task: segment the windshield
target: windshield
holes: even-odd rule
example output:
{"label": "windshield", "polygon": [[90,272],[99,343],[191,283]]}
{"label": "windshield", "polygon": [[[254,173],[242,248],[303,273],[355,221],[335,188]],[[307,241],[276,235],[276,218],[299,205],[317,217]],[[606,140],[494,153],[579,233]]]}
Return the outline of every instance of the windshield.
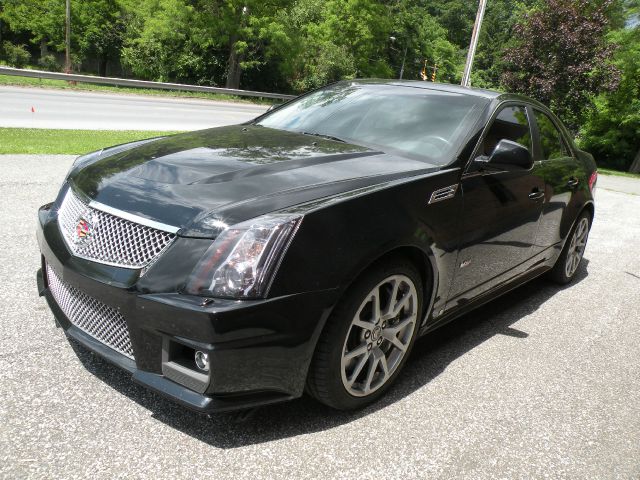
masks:
{"label": "windshield", "polygon": [[473,125],[489,102],[485,99],[474,96],[428,89],[374,84],[336,84],[309,94],[278,109],[259,120],[258,125],[281,130],[326,136],[390,153],[401,155],[439,165],[444,165],[451,162],[462,141],[466,139]]}

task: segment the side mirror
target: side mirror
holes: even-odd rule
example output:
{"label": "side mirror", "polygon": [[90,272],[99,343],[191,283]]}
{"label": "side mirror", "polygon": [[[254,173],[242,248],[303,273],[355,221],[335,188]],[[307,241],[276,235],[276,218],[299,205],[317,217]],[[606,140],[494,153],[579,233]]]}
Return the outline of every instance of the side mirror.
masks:
{"label": "side mirror", "polygon": [[265,113],[268,112],[269,112],[277,108],[283,104],[281,103],[275,103],[277,104],[273,104],[270,106],[269,107]]}
{"label": "side mirror", "polygon": [[527,170],[533,167],[533,159],[529,149],[519,143],[504,139],[501,139],[487,160],[483,160],[485,164],[506,170]]}

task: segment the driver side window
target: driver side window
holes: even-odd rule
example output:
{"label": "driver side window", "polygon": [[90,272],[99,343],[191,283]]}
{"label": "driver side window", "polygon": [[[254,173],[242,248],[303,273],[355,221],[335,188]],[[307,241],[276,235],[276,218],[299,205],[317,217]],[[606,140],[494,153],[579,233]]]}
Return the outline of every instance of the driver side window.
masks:
{"label": "driver side window", "polygon": [[507,106],[501,110],[493,122],[483,142],[482,154],[486,156],[490,156],[498,142],[504,139],[516,142],[526,147],[531,151],[531,134],[526,109],[522,106]]}

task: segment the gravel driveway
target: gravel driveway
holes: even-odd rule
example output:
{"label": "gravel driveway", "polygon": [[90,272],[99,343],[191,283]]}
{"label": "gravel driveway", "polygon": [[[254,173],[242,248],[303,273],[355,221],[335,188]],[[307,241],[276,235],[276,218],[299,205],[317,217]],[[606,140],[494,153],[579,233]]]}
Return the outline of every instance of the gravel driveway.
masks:
{"label": "gravel driveway", "polygon": [[596,220],[577,283],[563,289],[538,279],[418,342],[398,385],[379,403],[359,413],[334,412],[307,398],[258,410],[247,419],[229,414],[204,417],[185,410],[131,383],[128,375],[66,340],[45,304],[36,294],[35,271],[40,263],[33,231],[37,206],[53,199],[72,157],[0,156],[1,223],[4,227],[0,237],[0,313],[0,478],[198,478],[233,479],[284,478],[404,478],[640,478],[640,196],[608,189],[606,177],[599,179]]}

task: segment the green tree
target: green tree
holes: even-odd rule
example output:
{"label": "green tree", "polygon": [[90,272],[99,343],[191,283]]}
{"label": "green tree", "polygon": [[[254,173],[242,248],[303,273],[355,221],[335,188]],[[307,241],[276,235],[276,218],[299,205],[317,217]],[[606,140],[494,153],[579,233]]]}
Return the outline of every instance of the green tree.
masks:
{"label": "green tree", "polygon": [[[124,28],[121,18],[122,12],[118,0],[73,0],[71,4],[72,22],[72,50],[77,63],[87,56],[96,56],[100,65],[100,73],[104,76],[108,61],[119,58]],[[40,59],[47,59],[49,47],[57,51],[64,51],[65,19],[65,2],[61,0],[3,0],[2,17],[14,32],[27,32],[32,43],[40,46]]]}
{"label": "green tree", "polygon": [[226,88],[240,88],[243,72],[263,65],[271,53],[270,42],[280,34],[283,28],[275,20],[289,0],[280,0],[273,3],[238,1],[217,2],[209,0],[146,0],[140,5],[128,0],[126,12],[129,16],[125,45],[122,51],[123,63],[139,76],[159,80],[190,81],[205,84],[217,84],[224,79]]}
{"label": "green tree", "polygon": [[282,75],[290,79],[293,90],[302,91],[317,87],[343,78],[366,77],[397,78],[402,70],[404,79],[418,79],[425,59],[430,66],[438,64],[438,80],[454,80],[461,69],[457,48],[446,39],[446,32],[419,2],[407,0],[386,3],[370,0],[337,1],[299,0],[277,20],[284,27],[270,43],[280,62]]}
{"label": "green tree", "polygon": [[[492,0],[488,2],[482,27],[472,73],[472,86],[483,88],[496,89],[501,89],[500,80],[504,67],[503,58],[505,47],[513,36],[513,31],[517,22],[526,9],[531,7],[536,0]],[[466,38],[467,45],[470,39]]]}
{"label": "green tree", "polygon": [[[478,2],[466,0],[432,0],[425,3],[424,7],[426,11],[435,18],[447,32],[447,39],[464,51],[468,48],[478,6]],[[491,0],[487,3],[491,4],[493,0]]]}
{"label": "green tree", "polygon": [[281,60],[281,72],[290,79],[291,88],[296,91],[308,90],[341,79],[359,76],[388,76],[392,73],[386,59],[386,48],[389,43],[390,24],[384,5],[370,0],[327,1],[315,0],[299,0],[288,10],[279,12],[277,21],[284,27],[269,38],[271,54]]}
{"label": "green tree", "polygon": [[76,12],[76,24],[73,25],[80,56],[85,57],[91,56],[96,57],[99,63],[99,75],[106,76],[108,62],[119,58],[125,31],[124,13],[121,4],[116,0],[86,0],[79,2],[73,2],[73,6]]}
{"label": "green tree", "polygon": [[125,14],[127,18],[125,39],[122,51],[122,63],[138,77],[159,81],[190,81],[199,79],[207,68],[207,61],[203,54],[203,46],[198,44],[197,39],[203,37],[197,28],[197,18],[194,7],[181,0],[149,0],[142,2],[126,1]]}
{"label": "green tree", "polygon": [[592,103],[592,97],[601,92],[615,89],[618,79],[617,68],[609,62],[616,46],[604,40],[611,20],[609,14],[613,0],[603,0],[596,2],[584,0],[545,0],[525,13],[521,21],[514,26],[514,43],[504,52],[505,67],[502,76],[502,83],[507,89],[528,95],[550,105],[574,132]]}
{"label": "green tree", "polygon": [[27,32],[32,43],[40,46],[41,56],[46,55],[49,47],[59,50],[64,49],[64,35],[65,3],[59,0],[3,0],[2,18],[9,26],[13,32]]}
{"label": "green tree", "polygon": [[309,90],[340,79],[356,77],[357,70],[354,52],[345,45],[339,44],[333,36],[330,26],[326,21],[325,0],[297,0],[288,11],[280,11],[277,20],[283,29],[270,39],[272,59],[279,62],[279,69],[283,77],[287,78],[292,90],[299,92]]}
{"label": "green tree", "polygon": [[[532,6],[537,0],[489,0],[487,4],[473,67],[471,84],[478,87],[496,89],[500,89],[500,79],[503,68],[502,57],[506,46],[513,33],[513,28],[524,9]],[[478,1],[458,0],[430,0],[419,6],[426,11],[446,30],[446,39],[457,48],[456,57],[456,76],[445,77],[445,81],[459,82],[464,66],[479,3]]]}
{"label": "green tree", "polygon": [[223,2],[216,2],[209,0],[201,0],[197,2],[200,26],[203,34],[212,40],[212,48],[226,53],[225,84],[226,88],[240,88],[243,72],[247,70],[261,66],[264,62],[269,50],[269,40],[281,33],[281,27],[276,21],[281,11],[285,10],[290,4],[292,0],[274,0],[267,2],[260,0],[227,0]]}
{"label": "green tree", "polygon": [[436,68],[437,80],[442,81],[459,82],[462,66],[462,57],[459,53],[459,49],[447,39],[447,32],[438,22],[435,18],[426,12],[424,6],[412,1],[400,1],[393,5],[390,11],[390,17],[393,18],[392,33],[396,46],[390,50],[390,60],[396,72],[403,69],[403,79],[419,79],[425,60],[432,70]]}
{"label": "green tree", "polygon": [[[616,90],[602,94],[596,98],[595,106],[581,132],[580,145],[593,153],[599,164],[617,169],[628,170],[636,157],[640,157],[640,28],[637,23],[629,23],[627,27],[612,33],[609,38],[611,42],[620,46],[615,55],[614,62],[621,72],[621,80]],[[636,169],[640,172],[639,164]]]}

